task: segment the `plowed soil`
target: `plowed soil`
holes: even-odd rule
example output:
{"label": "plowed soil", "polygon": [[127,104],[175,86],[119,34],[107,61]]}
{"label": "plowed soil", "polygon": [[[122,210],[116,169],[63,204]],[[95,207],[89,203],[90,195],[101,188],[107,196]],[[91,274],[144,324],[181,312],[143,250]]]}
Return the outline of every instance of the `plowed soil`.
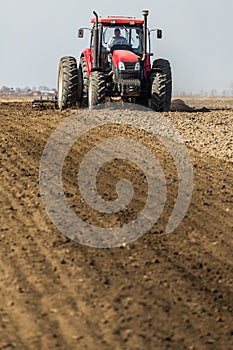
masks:
{"label": "plowed soil", "polygon": [[[233,188],[232,164],[233,138],[233,99],[203,100],[186,99],[189,110],[166,113],[166,115],[180,132],[189,150],[194,170],[194,187],[191,204],[186,216],[173,233],[165,234],[166,213],[150,231],[138,240],[123,247],[108,249],[96,249],[81,245],[65,237],[51,222],[45,210],[40,196],[39,183],[39,166],[43,150],[49,137],[58,125],[75,111],[33,110],[28,102],[1,101],[0,106],[1,140],[0,255],[0,349],[30,349],[130,350],[196,349],[233,350]],[[78,159],[82,145],[77,145],[77,149],[70,153],[64,176],[66,192],[70,202],[80,215],[88,218],[90,214],[85,207],[80,209],[76,200],[77,173],[72,166]],[[166,174],[170,180],[169,201],[166,205],[167,213],[171,212],[177,189],[171,165]],[[161,148],[161,164],[166,163],[166,152]],[[104,193],[107,181],[102,184],[100,179],[99,189]],[[97,220],[91,212],[90,220]],[[127,220],[123,213],[119,220]],[[138,175],[139,187],[141,179]]]}

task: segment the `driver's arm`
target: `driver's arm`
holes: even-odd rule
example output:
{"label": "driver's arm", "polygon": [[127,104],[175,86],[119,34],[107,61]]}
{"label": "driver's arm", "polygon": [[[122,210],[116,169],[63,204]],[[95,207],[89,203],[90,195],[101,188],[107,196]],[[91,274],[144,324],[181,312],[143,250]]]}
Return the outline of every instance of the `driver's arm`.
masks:
{"label": "driver's arm", "polygon": [[128,42],[126,38],[125,37],[121,37],[123,42],[128,44]]}
{"label": "driver's arm", "polygon": [[109,52],[113,44],[114,40],[114,38],[111,38],[108,43],[107,48]]}

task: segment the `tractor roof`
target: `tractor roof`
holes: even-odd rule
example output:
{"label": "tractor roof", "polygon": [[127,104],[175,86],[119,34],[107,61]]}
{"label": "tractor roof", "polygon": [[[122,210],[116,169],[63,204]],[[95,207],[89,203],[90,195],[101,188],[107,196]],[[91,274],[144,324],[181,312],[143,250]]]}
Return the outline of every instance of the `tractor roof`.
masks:
{"label": "tractor roof", "polygon": [[[100,17],[99,19],[99,23],[101,23],[104,25],[125,25],[143,25],[144,21],[145,20],[139,19],[137,19],[133,17],[119,16],[109,16],[105,18]],[[95,23],[96,19],[92,17],[91,22],[91,23]]]}

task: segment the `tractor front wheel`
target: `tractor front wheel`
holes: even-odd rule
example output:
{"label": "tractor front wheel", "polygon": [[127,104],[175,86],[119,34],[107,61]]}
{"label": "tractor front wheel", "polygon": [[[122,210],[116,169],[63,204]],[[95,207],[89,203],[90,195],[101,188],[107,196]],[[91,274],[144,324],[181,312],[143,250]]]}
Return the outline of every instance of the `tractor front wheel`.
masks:
{"label": "tractor front wheel", "polygon": [[89,78],[88,97],[88,102],[89,108],[92,108],[94,106],[101,104],[105,102],[105,78],[103,73],[96,71],[92,71]]}
{"label": "tractor front wheel", "polygon": [[151,108],[156,111],[161,112],[166,112],[170,110],[171,99],[172,93],[172,78],[171,69],[169,61],[162,59],[158,59],[153,62],[151,77]]}
{"label": "tractor front wheel", "polygon": [[75,107],[77,104],[79,97],[80,99],[79,92],[79,88],[78,86],[79,84],[77,64],[75,57],[67,56],[60,60],[58,76],[58,106],[60,110],[65,109],[71,107]]}

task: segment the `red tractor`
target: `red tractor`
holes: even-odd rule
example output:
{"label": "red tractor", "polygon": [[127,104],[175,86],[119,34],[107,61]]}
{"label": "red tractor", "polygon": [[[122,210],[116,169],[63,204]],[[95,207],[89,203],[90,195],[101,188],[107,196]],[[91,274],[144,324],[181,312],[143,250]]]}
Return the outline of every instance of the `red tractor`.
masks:
{"label": "red tractor", "polygon": [[[64,109],[76,106],[92,107],[105,102],[106,97],[112,98],[118,96],[127,102],[138,103],[150,107],[157,112],[169,111],[170,107],[172,90],[172,78],[170,65],[168,60],[159,58],[155,60],[151,66],[150,57],[154,55],[151,52],[151,32],[156,30],[158,39],[162,39],[162,31],[158,29],[149,30],[147,26],[147,22],[149,11],[145,10],[142,13],[145,19],[137,19],[132,17],[112,16],[105,18],[99,18],[95,11],[94,16],[91,21],[92,24],[90,46],[82,52],[78,68],[75,57],[65,56],[60,61],[58,79],[58,105],[60,109]],[[83,39],[85,27],[78,30],[78,37]]]}

